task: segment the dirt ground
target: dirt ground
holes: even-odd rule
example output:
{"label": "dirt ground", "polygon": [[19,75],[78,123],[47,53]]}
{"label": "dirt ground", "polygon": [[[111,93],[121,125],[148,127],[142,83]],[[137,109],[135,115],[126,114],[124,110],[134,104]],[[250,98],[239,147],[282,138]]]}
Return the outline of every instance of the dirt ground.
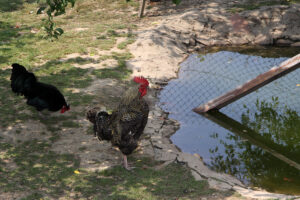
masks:
{"label": "dirt ground", "polygon": [[[205,45],[204,39],[197,36],[197,32],[191,32],[191,20],[195,22],[201,15],[209,21],[202,23],[207,24],[218,14],[218,24],[230,19],[233,15],[225,10],[236,2],[229,0],[214,0],[209,2],[201,0],[187,0],[177,7],[173,5],[168,1],[164,1],[149,5],[152,9],[146,9],[145,16],[138,24],[138,29],[133,33],[137,35],[137,40],[128,48],[135,57],[127,62],[127,66],[134,71],[132,75],[142,75],[150,80],[150,91],[147,97],[150,107],[149,120],[138,149],[135,154],[140,154],[152,157],[167,164],[173,162],[182,162],[189,166],[196,180],[207,180],[212,188],[225,191],[235,190],[244,197],[225,197],[228,199],[281,199],[292,198],[288,196],[268,193],[260,190],[254,191],[247,188],[238,180],[226,174],[219,174],[208,169],[203,163],[198,155],[190,155],[180,152],[178,148],[170,142],[169,137],[181,126],[177,122],[167,118],[168,115],[156,106],[157,95],[162,87],[170,78],[175,78],[179,63],[183,61],[190,52],[197,50]],[[83,117],[90,107],[78,107],[77,112],[81,113],[82,118],[73,118],[74,122],[81,125],[77,128],[67,127],[63,129],[59,139],[53,145],[51,150],[60,153],[75,153],[81,160],[80,167],[92,171],[99,171],[120,164],[122,160],[120,152],[105,141],[99,141],[91,135],[91,124]],[[84,89],[85,94],[101,94],[93,101],[94,105],[111,109],[116,106],[120,95],[126,89],[126,83],[122,84],[112,79],[95,79],[90,87]],[[6,142],[17,144],[20,140],[24,141],[42,137],[49,140],[52,136],[50,131],[46,128],[44,124],[37,121],[30,121],[0,130]],[[81,65],[75,65],[80,68],[101,68],[101,66],[116,66],[115,60],[106,60],[105,63]],[[243,31],[247,31],[246,26],[242,20],[240,24],[232,23],[233,27]],[[217,38],[211,26],[208,37],[213,37],[216,41],[225,36],[221,34]],[[126,51],[114,48],[109,51],[98,51],[99,55],[105,55],[113,51]],[[0,200],[10,195],[12,199],[17,198],[16,194],[0,194]],[[237,33],[230,41],[239,37],[243,33]],[[68,59],[79,56],[73,54],[63,59]],[[207,32],[207,26],[203,26],[203,32]],[[214,199],[220,199],[225,198],[216,195]],[[70,112],[66,113],[66,117],[71,116]],[[22,129],[22,134],[18,133],[18,129]],[[121,38],[115,46],[122,42]],[[88,58],[96,58],[92,56],[84,56]],[[294,39],[293,44],[299,41]],[[112,96],[115,101],[110,101]],[[224,16],[220,16],[224,12]]]}

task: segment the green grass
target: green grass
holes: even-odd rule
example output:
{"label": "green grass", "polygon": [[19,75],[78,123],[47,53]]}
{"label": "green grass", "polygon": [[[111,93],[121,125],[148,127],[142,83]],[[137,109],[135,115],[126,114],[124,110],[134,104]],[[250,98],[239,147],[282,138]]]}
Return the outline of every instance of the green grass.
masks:
{"label": "green grass", "polygon": [[[63,128],[77,129],[80,125],[74,120],[86,118],[83,110],[95,100],[99,94],[88,94],[84,93],[85,88],[91,85],[94,79],[110,78],[118,80],[120,83],[128,78],[131,72],[126,66],[126,60],[131,59],[132,55],[126,50],[127,45],[131,44],[134,40],[130,30],[137,28],[134,24],[136,17],[132,16],[128,10],[138,10],[137,1],[101,0],[89,1],[77,0],[74,9],[67,8],[67,14],[55,18],[58,27],[63,28],[65,32],[58,40],[50,41],[43,38],[44,34],[42,27],[41,20],[46,15],[34,15],[37,8],[35,0],[18,0],[14,1],[2,0],[0,5],[0,131],[7,128],[30,120],[43,123],[46,127],[40,134],[41,140],[30,140],[25,142],[20,139],[14,144],[5,143],[4,137],[0,137],[0,192],[25,192],[29,194],[22,199],[57,199],[61,197],[73,199],[194,199],[208,195],[214,191],[209,189],[206,182],[195,181],[187,168],[174,163],[160,170],[155,170],[151,167],[161,164],[146,158],[128,158],[138,167],[130,173],[119,166],[100,172],[89,172],[79,168],[81,160],[74,154],[59,154],[51,151],[52,144],[59,140]],[[10,87],[10,76],[11,70],[5,68],[15,62],[23,65],[30,71],[34,72],[40,81],[55,85],[65,96],[72,109],[65,115],[48,115],[45,119],[41,119],[34,108],[27,106],[24,98],[12,93]],[[118,44],[118,48],[124,50],[124,53],[117,53],[113,52],[107,55],[102,55],[98,58],[84,58],[80,56],[61,61],[69,54],[76,53],[83,55],[98,55],[99,50],[109,50],[116,45],[117,37],[126,37],[126,41]],[[118,62],[118,66],[114,68],[109,67],[102,69],[84,69],[75,67],[75,65],[98,64],[107,59],[114,59]],[[87,147],[78,146],[78,152],[86,151]],[[17,136],[23,134],[22,129],[16,129]],[[47,141],[42,139],[50,132],[50,137]],[[92,126],[86,131],[92,135]],[[32,30],[38,30],[37,34],[32,32]],[[79,170],[79,175],[73,172]],[[129,33],[123,33],[126,29]],[[111,102],[116,101],[112,97]],[[150,168],[143,168],[148,165]]]}
{"label": "green grass", "polygon": [[[54,125],[61,124],[61,122],[71,118],[74,119],[82,113],[76,113],[76,106],[88,106],[93,99],[94,99],[94,95],[87,94],[81,93],[73,93],[66,88],[84,88],[88,86],[92,83],[92,79],[91,75],[86,74],[88,70],[77,68],[72,68],[70,64],[62,63],[57,63],[50,65],[46,64],[43,66],[36,68],[35,69],[34,73],[38,76],[39,80],[46,83],[53,84],[61,90],[64,94],[69,104],[75,107],[74,112],[72,109],[72,116],[67,117],[63,115],[59,117],[51,116],[44,120],[40,118],[37,111],[32,107],[26,105],[26,102],[23,97],[19,96],[11,92],[9,78],[10,74],[10,70],[1,70],[0,77],[0,127],[5,127],[29,120],[39,120],[47,126],[49,130],[54,131]],[[68,123],[62,124],[62,126],[70,127],[71,123],[69,121]],[[24,112],[25,110],[30,112]]]}
{"label": "green grass", "polygon": [[63,127],[76,128],[80,127],[79,124],[73,121],[63,121],[62,124]]}
{"label": "green grass", "polygon": [[[138,5],[132,2],[128,3],[117,0],[113,0],[108,2],[104,0],[98,0],[89,2],[83,1],[77,1],[73,9],[67,8],[67,14],[54,18],[57,26],[63,28],[65,32],[58,40],[50,41],[43,38],[44,33],[42,29],[41,19],[46,15],[36,15],[35,12],[28,14],[36,10],[38,6],[34,3],[29,3],[24,0],[20,0],[15,3],[1,2],[0,5],[5,5],[2,9],[3,11],[0,16],[0,68],[15,62],[20,62],[27,66],[32,66],[32,64],[50,60],[56,60],[72,53],[89,53],[89,48],[96,48],[102,50],[110,50],[115,44],[116,38],[121,36],[116,31],[120,29],[130,29],[135,28],[134,22],[135,18],[129,16],[128,8],[136,9]],[[31,29],[38,29],[39,33],[32,33]],[[81,31],[77,31],[78,28],[86,28]],[[114,13],[119,9],[119,14]],[[98,12],[90,12],[98,9]],[[102,35],[106,37],[96,37]]]}
{"label": "green grass", "polygon": [[[112,78],[122,80],[124,80],[128,78],[131,72],[126,66],[126,65],[125,61],[131,58],[132,57],[130,53],[113,53],[110,57],[118,61],[118,66],[114,68],[107,68],[96,70],[95,70],[91,73],[96,76],[98,78]],[[107,58],[109,58],[108,56]]]}
{"label": "green grass", "polygon": [[[96,199],[174,199],[184,197],[184,199],[194,199],[211,194],[214,190],[209,189],[207,183],[203,181],[195,181],[188,169],[178,164],[173,163],[160,170],[153,169],[158,163],[149,158],[141,158],[129,157],[129,161],[133,163],[137,167],[132,171],[128,171],[119,166],[99,172],[89,172],[79,168],[80,161],[73,154],[58,154],[51,151],[51,144],[43,141],[34,140],[22,143],[18,146],[14,146],[0,141],[0,171],[1,175],[0,184],[0,191],[7,192],[27,191],[31,194],[23,199],[31,199],[47,197],[55,198],[62,197],[70,198],[72,193],[75,199],[81,198]],[[80,148],[82,152],[87,148]],[[6,163],[1,161],[6,159]],[[75,173],[77,169],[79,173]]]}
{"label": "green grass", "polygon": [[133,38],[129,38],[129,39],[123,42],[119,43],[117,47],[120,49],[124,49],[130,44],[132,44],[135,40]]}
{"label": "green grass", "polygon": [[[56,25],[63,28],[65,32],[58,40],[51,41],[43,38],[44,34],[42,27],[41,19],[45,18],[45,15],[36,15],[35,12],[38,6],[34,0],[19,0],[13,2],[6,0],[0,2],[0,93],[0,127],[5,127],[29,120],[27,119],[38,120],[35,110],[27,106],[23,98],[14,94],[10,90],[10,70],[1,70],[15,62],[22,64],[30,71],[34,72],[40,81],[55,85],[64,95],[73,108],[77,106],[88,106],[96,96],[84,94],[84,88],[90,86],[94,78],[111,78],[121,80],[128,78],[131,71],[126,68],[125,61],[133,56],[129,53],[112,53],[107,55],[103,55],[98,59],[78,57],[65,60],[60,60],[69,54],[76,53],[88,55],[98,55],[98,50],[109,50],[116,45],[116,41],[118,37],[124,37],[128,40],[118,45],[119,49],[126,49],[127,45],[133,42],[131,30],[136,28],[134,22],[137,18],[130,16],[129,10],[138,9],[138,2],[133,1],[129,2],[116,0],[109,1],[103,0],[88,1],[78,0],[73,9],[67,8],[67,14],[55,18]],[[116,68],[108,67],[100,70],[88,69],[74,68],[74,64],[81,65],[92,63],[97,64],[107,59],[114,59],[119,63]],[[72,93],[72,89],[80,89],[80,93]],[[55,127],[46,126],[49,130],[56,131]],[[129,30],[128,33],[122,33],[118,30]],[[32,30],[39,30],[36,34]],[[23,112],[27,110],[31,113]]]}
{"label": "green grass", "polygon": [[0,143],[1,157],[12,161],[17,166],[13,169],[6,165],[8,164],[1,164],[1,168],[3,173],[0,183],[1,190],[5,192],[20,191],[26,191],[31,190],[35,193],[39,192],[40,189],[47,189],[43,192],[47,194],[58,195],[63,193],[66,188],[66,184],[62,181],[66,178],[74,174],[74,170],[78,168],[80,161],[70,154],[56,154],[49,150],[51,145],[42,141],[33,140],[32,141],[25,142],[20,145],[15,147],[5,143]]}

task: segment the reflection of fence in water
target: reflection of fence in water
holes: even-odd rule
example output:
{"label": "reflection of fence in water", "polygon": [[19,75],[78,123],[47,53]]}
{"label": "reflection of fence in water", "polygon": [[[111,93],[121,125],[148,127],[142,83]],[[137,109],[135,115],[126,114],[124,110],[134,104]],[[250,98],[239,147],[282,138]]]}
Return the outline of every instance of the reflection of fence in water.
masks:
{"label": "reflection of fence in water", "polygon": [[[170,112],[170,117],[176,115],[176,119],[186,123],[200,123],[204,120],[190,110],[231,90],[275,66],[277,66],[288,58],[264,58],[257,56],[244,55],[237,53],[221,51],[213,54],[208,54],[204,56],[192,55],[183,63],[179,75],[179,79],[174,79],[165,87],[160,96],[160,106],[166,111]],[[256,100],[268,102],[271,102],[274,97],[278,98],[278,112],[287,107],[300,113],[300,104],[298,100],[300,95],[300,87],[296,86],[300,83],[300,70],[298,69],[274,81],[254,92],[221,109],[221,111],[236,120],[240,121],[242,113],[250,111],[249,115],[257,110]]]}
{"label": "reflection of fence in water", "polygon": [[[204,162],[213,169],[234,175],[246,184],[252,185],[284,193],[288,187],[288,191],[297,193],[300,183],[299,179],[300,159],[300,132],[300,105],[299,101],[300,89],[296,84],[300,84],[300,70],[298,69],[270,83],[221,109],[219,114],[204,117],[192,111],[192,109],[231,90],[286,60],[288,58],[264,58],[257,56],[242,55],[238,53],[226,52],[213,53],[204,56],[192,55],[182,64],[178,79],[171,80],[167,86],[161,91],[159,104],[164,110],[170,112],[169,117],[180,121],[181,127],[171,138],[174,143],[185,152],[198,153],[203,157]],[[290,112],[285,113],[288,107]],[[292,180],[290,183],[284,180]]]}

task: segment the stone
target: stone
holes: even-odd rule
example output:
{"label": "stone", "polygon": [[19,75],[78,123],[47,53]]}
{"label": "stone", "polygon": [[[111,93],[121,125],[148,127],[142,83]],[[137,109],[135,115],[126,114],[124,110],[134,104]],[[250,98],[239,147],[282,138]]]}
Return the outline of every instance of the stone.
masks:
{"label": "stone", "polygon": [[194,38],[190,38],[189,40],[189,44],[188,42],[189,46],[195,46],[196,44],[196,40]]}
{"label": "stone", "polygon": [[[292,34],[292,32],[289,36],[290,39],[294,41],[298,41],[297,42],[299,41],[300,43],[300,33],[298,34]],[[300,20],[300,19],[299,18],[299,20]],[[298,29],[298,31],[299,31],[299,30]]]}
{"label": "stone", "polygon": [[295,199],[295,196],[280,194],[271,193],[264,190],[253,190],[248,188],[236,186],[234,186],[233,189],[243,196],[245,197],[257,199],[265,199],[263,200],[272,199],[277,199],[284,200],[291,199]]}
{"label": "stone", "polygon": [[236,185],[243,186],[243,185],[239,180],[234,177],[227,174],[219,173],[216,172],[211,170],[206,166],[204,164],[199,158],[200,157],[196,156],[186,153],[181,152],[177,158],[178,161],[181,162],[187,163],[187,164],[190,168],[194,170],[198,173],[203,177],[210,178],[217,180],[219,180],[233,186]]}
{"label": "stone", "polygon": [[293,42],[291,40],[287,39],[279,39],[275,41],[275,44],[281,46],[290,46]]}
{"label": "stone", "polygon": [[296,43],[291,44],[291,46],[296,47],[300,47],[300,41],[298,42],[294,42]]}
{"label": "stone", "polygon": [[196,21],[193,26],[193,31],[198,32],[202,32],[204,29],[205,28],[203,23],[198,21]]}
{"label": "stone", "polygon": [[155,130],[155,129],[151,127],[147,126],[146,126],[143,132],[146,136],[148,134],[151,135]]}
{"label": "stone", "polygon": [[254,43],[261,45],[269,45],[273,44],[273,40],[271,36],[270,35],[260,34],[255,38]]}
{"label": "stone", "polygon": [[162,114],[160,111],[153,111],[153,115],[160,117]]}
{"label": "stone", "polygon": [[203,178],[202,178],[200,174],[193,170],[192,171],[191,173],[192,175],[195,179],[196,181],[207,180]]}
{"label": "stone", "polygon": [[235,45],[242,45],[250,43],[249,42],[249,41],[241,37],[230,37],[228,40],[230,44]]}
{"label": "stone", "polygon": [[218,190],[225,191],[232,190],[233,187],[227,183],[220,181],[218,181],[214,179],[209,178],[208,181],[210,188],[212,188]]}
{"label": "stone", "polygon": [[175,134],[176,128],[177,127],[171,126],[164,126],[159,132],[161,135],[166,137],[171,136],[174,132]]}
{"label": "stone", "polygon": [[201,44],[207,46],[211,45],[210,44],[210,41],[207,39],[205,39],[197,38],[196,41]]}
{"label": "stone", "polygon": [[167,152],[161,149],[154,148],[154,157],[156,160],[163,161],[174,161],[176,159],[177,155],[178,154],[174,153]]}

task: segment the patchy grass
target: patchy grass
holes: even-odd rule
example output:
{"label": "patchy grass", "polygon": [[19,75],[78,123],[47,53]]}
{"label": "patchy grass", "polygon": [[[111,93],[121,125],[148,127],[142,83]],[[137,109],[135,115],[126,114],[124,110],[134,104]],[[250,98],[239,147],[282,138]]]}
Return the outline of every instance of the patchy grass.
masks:
{"label": "patchy grass", "polygon": [[111,57],[112,58],[118,61],[118,66],[114,68],[108,68],[97,70],[95,70],[91,73],[94,75],[98,78],[112,78],[122,80],[124,80],[128,78],[131,72],[126,66],[126,65],[125,61],[131,58],[131,54],[129,53],[113,53]]}
{"label": "patchy grass", "polygon": [[[42,192],[46,194],[56,196],[63,193],[67,186],[63,180],[68,177],[74,175],[74,170],[78,168],[80,161],[70,154],[56,154],[50,151],[51,144],[41,141],[34,140],[32,141],[25,142],[20,145],[15,147],[6,143],[0,143],[1,157],[5,160],[9,160],[8,164],[1,164],[2,173],[0,181],[1,190],[5,192],[24,191],[33,191],[32,194]],[[13,163],[16,164],[14,168],[9,167],[9,163]]]}
{"label": "patchy grass", "polygon": [[[116,37],[120,37],[117,31],[121,29],[131,29],[135,28],[134,22],[136,18],[130,16],[129,10],[136,10],[138,6],[136,2],[129,2],[116,0],[108,1],[103,0],[89,1],[89,2],[80,0],[76,2],[74,9],[69,8],[67,14],[55,18],[56,25],[63,28],[65,32],[59,39],[52,42],[43,38],[44,33],[41,26],[41,19],[46,17],[46,15],[35,15],[38,5],[24,0],[20,0],[15,3],[0,3],[0,5],[4,4],[12,9],[2,7],[3,11],[0,16],[0,68],[4,66],[9,65],[13,62],[18,62],[28,66],[32,66],[32,64],[50,60],[56,60],[72,53],[89,53],[89,48],[96,48],[102,50],[109,50],[116,44]],[[96,36],[102,35],[101,38]]]}
{"label": "patchy grass", "polygon": [[81,126],[77,123],[73,121],[63,121],[62,124],[63,127],[76,128],[80,127]]}
{"label": "patchy grass", "polygon": [[[137,168],[130,172],[119,166],[99,172],[89,172],[82,169],[78,169],[80,162],[73,154],[56,154],[50,150],[51,145],[43,141],[34,140],[25,142],[17,146],[13,146],[7,143],[0,142],[0,171],[1,175],[0,184],[0,191],[5,192],[27,191],[31,194],[23,199],[31,199],[48,197],[53,198],[63,197],[67,198],[110,199],[174,199],[184,197],[184,199],[196,199],[202,196],[206,196],[215,191],[208,188],[207,182],[201,181],[195,181],[188,169],[178,164],[173,163],[160,170],[153,170],[158,163],[148,158],[136,158],[130,157],[130,161],[134,163]],[[81,151],[86,150],[82,146]]]}
{"label": "patchy grass", "polygon": [[124,49],[130,44],[134,43],[135,39],[131,38],[129,38],[129,39],[123,42],[119,43],[117,47],[120,49]]}
{"label": "patchy grass", "polygon": [[12,123],[15,123],[20,121],[24,121],[28,116],[27,114],[23,113],[19,113],[19,109],[23,110],[22,106],[18,106],[18,102],[22,101],[23,98],[19,96],[13,95],[10,89],[10,83],[9,78],[10,74],[10,70],[1,70],[0,73],[0,127],[5,127]]}
{"label": "patchy grass", "polygon": [[[109,1],[103,0],[88,1],[78,0],[73,9],[68,8],[66,14],[55,18],[56,25],[64,29],[65,33],[57,40],[52,41],[44,39],[41,21],[47,15],[36,15],[37,6],[36,1],[19,0],[12,2],[4,0],[0,2],[0,67],[1,72],[0,77],[0,127],[6,127],[13,124],[23,122],[29,119],[36,120],[39,118],[36,114],[35,110],[27,106],[23,98],[14,94],[10,90],[10,70],[1,70],[15,62],[22,64],[30,71],[34,72],[40,81],[45,83],[52,84],[62,91],[66,98],[73,108],[79,106],[87,106],[92,102],[95,96],[84,94],[84,88],[89,87],[94,78],[111,78],[121,80],[125,80],[129,75],[132,72],[126,68],[125,61],[131,58],[131,54],[125,51],[124,53],[113,53],[106,55],[101,55],[98,59],[78,57],[65,60],[60,60],[69,54],[76,53],[87,55],[98,55],[99,50],[109,50],[116,45],[117,37],[126,37],[127,41],[119,45],[119,48],[125,50],[127,45],[133,42],[131,30],[137,28],[134,23],[137,18],[130,16],[130,11],[138,9],[138,2],[134,1],[129,2],[116,0]],[[107,59],[115,59],[120,64],[115,68],[108,67],[100,70],[78,68],[73,65],[94,64],[100,63]],[[47,126],[48,129],[53,131],[58,128]],[[73,93],[73,89],[79,89],[79,92]]]}
{"label": "patchy grass", "polygon": [[[43,123],[48,127],[54,131],[52,125],[59,124],[60,122],[70,118],[74,118],[82,113],[77,113],[76,110],[72,111],[72,115],[64,116],[57,117],[49,115],[47,119],[41,119],[37,112],[34,108],[27,105],[23,97],[18,96],[11,91],[9,78],[10,74],[10,70],[1,70],[0,77],[1,81],[0,82],[0,127],[4,127],[29,120],[39,120]],[[86,74],[88,70],[77,68],[72,68],[69,64],[65,64],[49,65],[45,65],[40,68],[36,68],[34,72],[38,77],[40,81],[51,84],[53,84],[61,90],[64,94],[69,104],[75,107],[80,105],[81,106],[87,106],[94,99],[94,95],[86,94],[82,92],[77,93],[73,93],[65,88],[84,88],[88,86],[92,83],[92,79],[91,75]]]}

